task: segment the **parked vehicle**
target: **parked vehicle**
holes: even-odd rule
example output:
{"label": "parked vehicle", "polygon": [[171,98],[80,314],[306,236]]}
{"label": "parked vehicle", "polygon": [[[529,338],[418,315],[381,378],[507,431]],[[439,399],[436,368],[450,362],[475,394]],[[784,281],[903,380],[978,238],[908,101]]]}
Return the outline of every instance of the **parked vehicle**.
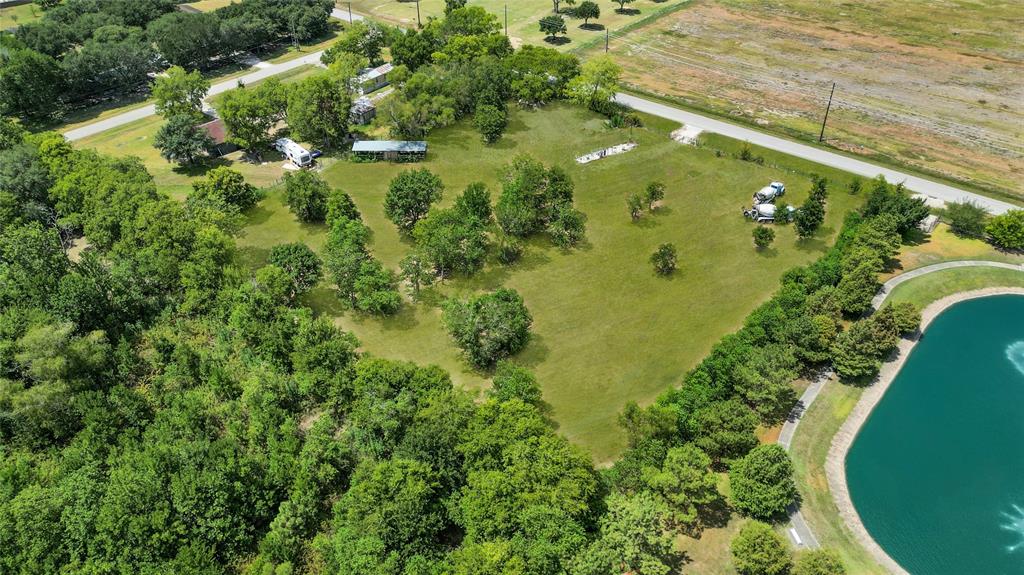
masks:
{"label": "parked vehicle", "polygon": [[289,138],[282,138],[275,141],[274,145],[275,149],[283,155],[295,165],[299,167],[306,167],[312,164],[313,158],[311,153],[300,145]]}
{"label": "parked vehicle", "polygon": [[793,220],[796,210],[793,206],[787,205],[780,210],[775,204],[765,203],[755,204],[749,209],[743,209],[743,216],[758,223],[772,223],[778,220],[788,222]]}
{"label": "parked vehicle", "polygon": [[771,183],[755,193],[753,197],[754,204],[769,203],[773,202],[777,198],[785,194],[785,185],[781,182],[771,182]]}

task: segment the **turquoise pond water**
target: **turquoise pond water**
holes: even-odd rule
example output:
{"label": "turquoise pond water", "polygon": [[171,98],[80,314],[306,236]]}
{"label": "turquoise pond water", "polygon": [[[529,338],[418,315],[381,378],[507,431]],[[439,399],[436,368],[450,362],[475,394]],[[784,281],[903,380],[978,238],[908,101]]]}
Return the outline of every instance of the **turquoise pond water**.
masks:
{"label": "turquoise pond water", "polygon": [[861,430],[847,456],[847,477],[851,498],[866,528],[887,553],[913,575],[997,575],[1024,574],[1024,296],[1006,295],[965,301],[948,309],[931,324],[898,375]]}

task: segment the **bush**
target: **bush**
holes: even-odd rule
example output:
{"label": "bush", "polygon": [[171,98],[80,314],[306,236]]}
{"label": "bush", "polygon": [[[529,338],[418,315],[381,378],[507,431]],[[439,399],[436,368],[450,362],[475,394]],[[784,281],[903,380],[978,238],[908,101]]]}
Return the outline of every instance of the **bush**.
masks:
{"label": "bush", "polygon": [[677,262],[677,252],[673,243],[662,243],[652,255],[650,260],[655,270],[659,275],[666,276],[671,274],[676,270]]}
{"label": "bush", "polygon": [[1014,209],[991,219],[985,229],[991,243],[1000,248],[1010,250],[1024,250],[1024,210]]}
{"label": "bush", "polygon": [[733,464],[729,474],[733,506],[746,515],[759,519],[766,520],[783,515],[788,507],[796,500],[797,491],[793,476],[793,468],[791,460],[784,448],[777,444],[768,444],[756,447],[745,456]]}
{"label": "bush", "polygon": [[775,240],[775,234],[774,230],[765,226],[760,226],[760,225],[753,229],[753,240],[755,245],[759,250],[767,247]]}
{"label": "bush", "polygon": [[988,214],[984,208],[970,201],[949,203],[945,211],[944,217],[954,234],[963,237],[977,238],[983,236],[985,232],[985,226]]}
{"label": "bush", "polygon": [[790,552],[784,539],[769,525],[756,521],[752,521],[743,525],[731,544],[731,550],[735,567],[741,575],[785,575],[789,570],[792,564]]}
{"label": "bush", "polygon": [[826,549],[804,551],[798,555],[791,572],[791,575],[845,575],[847,571],[838,554],[834,551]]}
{"label": "bush", "polygon": [[482,368],[490,367],[499,360],[517,353],[525,346],[530,337],[529,329],[533,320],[520,295],[512,289],[502,288],[466,301],[448,300],[443,307],[443,318],[446,328],[458,347],[463,350],[474,366]]}

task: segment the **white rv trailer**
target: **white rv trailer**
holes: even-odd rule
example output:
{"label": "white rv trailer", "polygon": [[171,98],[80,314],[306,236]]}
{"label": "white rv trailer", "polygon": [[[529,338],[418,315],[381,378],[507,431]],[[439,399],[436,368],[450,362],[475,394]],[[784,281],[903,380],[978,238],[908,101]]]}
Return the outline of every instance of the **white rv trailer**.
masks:
{"label": "white rv trailer", "polygon": [[294,141],[288,138],[282,138],[275,141],[274,148],[282,154],[295,165],[299,167],[306,167],[312,164],[313,158],[310,152]]}

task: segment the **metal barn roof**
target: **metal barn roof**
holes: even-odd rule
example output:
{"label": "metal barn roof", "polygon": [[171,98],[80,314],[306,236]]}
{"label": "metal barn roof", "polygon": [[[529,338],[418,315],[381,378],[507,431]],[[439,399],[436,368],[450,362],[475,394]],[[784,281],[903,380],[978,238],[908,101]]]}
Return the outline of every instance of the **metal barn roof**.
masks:
{"label": "metal barn roof", "polygon": [[353,143],[352,152],[373,152],[426,153],[428,144],[424,141],[388,141],[364,140]]}

